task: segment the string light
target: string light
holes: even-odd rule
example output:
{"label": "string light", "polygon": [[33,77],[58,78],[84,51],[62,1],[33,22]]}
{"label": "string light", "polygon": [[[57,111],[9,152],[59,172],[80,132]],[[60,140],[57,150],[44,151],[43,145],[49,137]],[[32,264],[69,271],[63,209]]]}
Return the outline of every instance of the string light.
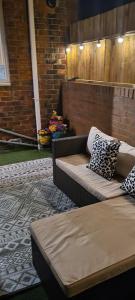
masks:
{"label": "string light", "polygon": [[101,44],[99,40],[96,45],[98,49],[99,48],[101,47]]}
{"label": "string light", "polygon": [[[122,44],[124,40],[124,36],[115,37],[117,36],[113,37],[112,38],[117,38],[117,42],[121,44]],[[96,44],[97,49],[98,48],[101,48],[102,45],[100,40],[98,40]],[[70,53],[71,51],[71,47],[69,46],[71,45],[67,46],[66,51],[66,53]],[[84,46],[85,45],[82,44],[78,45],[78,46],[81,52],[84,48]],[[130,35],[130,33],[129,33],[125,35]],[[131,33],[134,34],[135,34],[135,33]],[[107,39],[110,37],[106,38]],[[88,41],[91,42],[93,41]],[[109,38],[111,39],[111,37]]]}
{"label": "string light", "polygon": [[79,49],[82,51],[84,48],[85,47],[81,44],[80,43]]}
{"label": "string light", "polygon": [[70,47],[67,47],[66,50],[67,53],[70,53],[71,50]]}
{"label": "string light", "polygon": [[118,37],[117,41],[118,39],[118,43],[123,43],[124,38],[120,36],[121,37]]}

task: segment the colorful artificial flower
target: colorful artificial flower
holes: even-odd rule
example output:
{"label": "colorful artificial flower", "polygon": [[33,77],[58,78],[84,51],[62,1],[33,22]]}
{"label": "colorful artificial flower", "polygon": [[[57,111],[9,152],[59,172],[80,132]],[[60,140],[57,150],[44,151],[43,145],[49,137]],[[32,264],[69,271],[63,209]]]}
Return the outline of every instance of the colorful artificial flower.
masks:
{"label": "colorful artificial flower", "polygon": [[57,130],[57,126],[54,124],[49,126],[49,131],[52,132],[56,132]]}
{"label": "colorful artificial flower", "polygon": [[53,138],[57,138],[61,137],[65,133],[67,129],[67,125],[63,123],[63,118],[62,116],[58,116],[56,111],[53,111],[52,115],[49,122],[49,126],[47,128],[39,130],[38,135],[39,133],[39,140],[42,145],[47,143],[48,140],[49,142],[50,136]]}

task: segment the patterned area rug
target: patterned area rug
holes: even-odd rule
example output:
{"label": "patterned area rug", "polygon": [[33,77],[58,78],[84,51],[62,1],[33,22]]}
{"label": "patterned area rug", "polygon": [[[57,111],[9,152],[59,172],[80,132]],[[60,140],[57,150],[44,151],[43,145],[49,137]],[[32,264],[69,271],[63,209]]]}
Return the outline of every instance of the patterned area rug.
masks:
{"label": "patterned area rug", "polygon": [[30,239],[29,226],[32,221],[71,209],[75,207],[74,203],[53,184],[52,177],[52,159],[50,158],[43,159],[9,165],[8,166],[0,167],[0,288],[3,292],[10,293],[29,287],[40,282],[36,272],[32,264],[31,241]]}

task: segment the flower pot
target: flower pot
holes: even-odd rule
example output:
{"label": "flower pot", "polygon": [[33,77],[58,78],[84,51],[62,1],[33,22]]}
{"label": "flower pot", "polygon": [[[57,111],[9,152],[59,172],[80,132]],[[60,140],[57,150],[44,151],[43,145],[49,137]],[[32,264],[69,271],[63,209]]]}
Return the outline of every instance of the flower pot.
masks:
{"label": "flower pot", "polygon": [[43,135],[41,136],[40,134],[39,138],[39,142],[42,146],[43,145],[49,144],[50,140],[50,136],[48,135]]}
{"label": "flower pot", "polygon": [[56,139],[62,137],[63,136],[63,132],[57,131],[59,132],[56,132],[52,133],[52,139]]}

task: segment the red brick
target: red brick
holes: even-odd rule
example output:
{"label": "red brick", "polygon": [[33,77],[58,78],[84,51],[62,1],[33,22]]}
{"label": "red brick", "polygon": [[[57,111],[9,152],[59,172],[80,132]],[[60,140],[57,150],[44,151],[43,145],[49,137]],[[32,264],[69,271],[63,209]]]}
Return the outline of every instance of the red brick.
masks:
{"label": "red brick", "polygon": [[62,91],[63,99],[63,109],[65,117],[70,120],[70,126],[75,130],[76,134],[87,134],[92,126],[95,126],[107,133],[121,140],[124,140],[135,147],[135,131],[133,130],[134,126],[135,114],[135,101],[133,101],[133,89],[131,89],[131,95],[127,97],[120,95],[120,92],[116,92],[121,90],[119,88],[111,87],[111,88],[98,85],[96,87],[91,84],[87,84],[71,82],[66,82],[68,83],[64,83]]}
{"label": "red brick", "polygon": [[[27,2],[24,0],[3,0],[4,9],[5,27],[9,58],[11,85],[10,87],[0,87],[0,113],[2,113],[0,120],[0,127],[10,128],[22,133],[32,135],[35,127],[35,117],[33,95],[33,90],[31,64],[31,59],[28,22],[27,9]],[[65,76],[65,72],[66,60],[63,39],[66,24],[65,20],[66,4],[66,0],[61,0],[58,8],[56,9],[57,13],[55,15],[55,10],[47,7],[45,1],[37,0],[34,1],[35,11],[36,37],[37,47],[37,53],[39,77],[40,96],[41,108],[42,126],[44,127],[51,112],[51,108],[56,109],[57,106],[59,89],[61,81]],[[48,60],[49,64],[45,61]]]}
{"label": "red brick", "polygon": [[129,98],[133,99],[131,98],[133,98],[133,93],[134,91],[131,87],[129,90]]}

